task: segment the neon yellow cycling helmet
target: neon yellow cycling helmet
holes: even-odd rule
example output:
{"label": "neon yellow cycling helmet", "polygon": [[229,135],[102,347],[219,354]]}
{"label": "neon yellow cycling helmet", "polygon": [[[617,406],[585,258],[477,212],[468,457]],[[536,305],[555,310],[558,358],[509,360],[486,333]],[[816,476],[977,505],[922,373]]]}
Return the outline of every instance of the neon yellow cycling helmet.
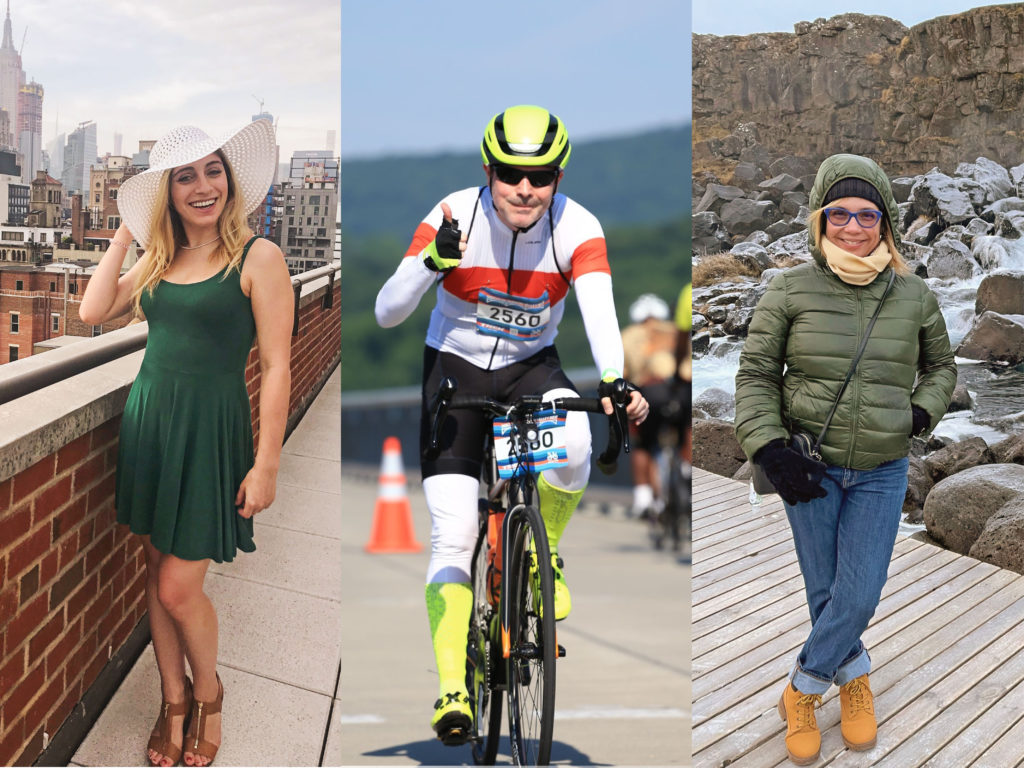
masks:
{"label": "neon yellow cycling helmet", "polygon": [[485,165],[551,166],[564,169],[567,164],[571,150],[566,129],[561,119],[540,107],[528,105],[521,105],[511,107],[493,117],[487,125],[481,145],[481,151]]}

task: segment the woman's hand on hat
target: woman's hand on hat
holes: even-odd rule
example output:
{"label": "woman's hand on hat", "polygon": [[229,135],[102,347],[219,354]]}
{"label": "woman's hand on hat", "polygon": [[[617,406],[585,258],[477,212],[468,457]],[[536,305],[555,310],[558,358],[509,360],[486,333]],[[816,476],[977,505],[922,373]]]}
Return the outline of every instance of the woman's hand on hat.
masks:
{"label": "woman's hand on hat", "polygon": [[117,240],[130,243],[134,238],[126,223],[122,220],[115,234],[114,239]]}
{"label": "woman's hand on hat", "polygon": [[275,497],[276,491],[276,471],[258,466],[254,466],[246,475],[242,482],[236,495],[235,502],[239,514],[245,518],[250,518],[255,514],[262,511],[271,505]]}

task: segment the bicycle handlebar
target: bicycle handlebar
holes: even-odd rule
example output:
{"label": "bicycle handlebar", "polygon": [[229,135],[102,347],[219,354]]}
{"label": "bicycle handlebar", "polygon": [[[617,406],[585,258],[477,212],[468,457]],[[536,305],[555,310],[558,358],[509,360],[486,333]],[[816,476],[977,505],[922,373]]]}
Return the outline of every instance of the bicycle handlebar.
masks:
{"label": "bicycle handlebar", "polygon": [[[457,381],[451,377],[445,377],[442,381],[433,406],[433,418],[426,458],[431,459],[436,458],[440,451],[439,436],[441,426],[450,409],[471,410],[480,410],[493,417],[534,413],[548,403],[558,410],[604,413],[600,398],[562,397],[543,402],[540,395],[524,396],[511,403],[503,403],[487,397],[462,395],[457,395]],[[606,448],[597,459],[598,468],[607,476],[615,472],[620,451],[630,453],[630,448],[625,408],[630,399],[630,385],[623,378],[612,382],[602,382],[599,388],[600,397],[611,397],[614,412],[609,416],[609,436]]]}

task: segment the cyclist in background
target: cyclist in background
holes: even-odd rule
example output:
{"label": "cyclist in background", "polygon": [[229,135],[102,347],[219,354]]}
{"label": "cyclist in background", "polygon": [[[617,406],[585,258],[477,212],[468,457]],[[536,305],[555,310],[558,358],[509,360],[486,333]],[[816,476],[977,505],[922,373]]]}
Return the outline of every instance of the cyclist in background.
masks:
{"label": "cyclist in background", "polygon": [[[467,636],[472,600],[470,565],[478,528],[477,502],[485,436],[490,432],[490,420],[474,411],[451,411],[440,430],[441,452],[436,458],[425,455],[430,428],[428,410],[443,377],[457,378],[460,393],[505,401],[540,392],[547,399],[578,394],[562,369],[554,343],[569,288],[574,286],[592,354],[604,382],[621,377],[623,354],[614,308],[611,278],[602,228],[594,216],[556,190],[572,151],[565,126],[558,117],[537,106],[514,106],[495,116],[487,125],[481,145],[486,184],[450,193],[419,223],[401,264],[376,297],[376,318],[382,327],[393,327],[409,317],[429,288],[436,287],[436,302],[427,332],[424,361],[420,448],[424,493],[432,518],[431,555],[425,592],[430,629],[440,681],[431,725],[447,745],[463,743],[473,724],[465,680]],[[592,442],[586,413],[568,413],[565,426],[569,465],[542,472],[537,482],[540,509],[547,528],[555,579],[555,619],[564,619],[572,606],[558,551],[559,540],[588,483]],[[633,391],[626,415],[638,423],[646,417],[648,405],[639,392]],[[605,412],[613,413],[610,398],[604,398]]]}
{"label": "cyclist in background", "polygon": [[655,294],[648,293],[640,296],[629,308],[631,324],[622,331],[624,354],[624,376],[641,389],[651,406],[651,416],[640,426],[632,430],[630,463],[633,485],[632,514],[648,518],[656,517],[664,502],[655,455],[659,448],[660,408],[671,396],[667,382],[674,374],[675,365],[676,327],[669,319],[669,305]]}

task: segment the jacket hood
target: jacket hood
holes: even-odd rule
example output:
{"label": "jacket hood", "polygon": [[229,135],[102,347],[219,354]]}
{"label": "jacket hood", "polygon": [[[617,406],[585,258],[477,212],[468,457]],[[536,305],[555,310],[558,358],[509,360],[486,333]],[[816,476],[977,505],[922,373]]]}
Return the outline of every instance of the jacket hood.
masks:
{"label": "jacket hood", "polygon": [[[888,178],[882,169],[870,158],[851,154],[836,154],[825,159],[819,167],[809,197],[809,206],[812,211],[819,210],[829,189],[838,181],[845,178],[858,178],[871,184],[880,194],[885,204],[883,212],[897,248],[901,247],[901,241],[896,223],[899,219],[899,211]],[[814,242],[813,232],[808,229],[808,245],[812,255],[817,263],[824,265],[826,260]]]}

